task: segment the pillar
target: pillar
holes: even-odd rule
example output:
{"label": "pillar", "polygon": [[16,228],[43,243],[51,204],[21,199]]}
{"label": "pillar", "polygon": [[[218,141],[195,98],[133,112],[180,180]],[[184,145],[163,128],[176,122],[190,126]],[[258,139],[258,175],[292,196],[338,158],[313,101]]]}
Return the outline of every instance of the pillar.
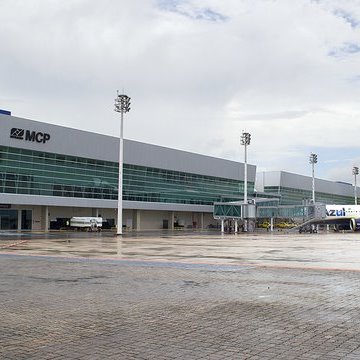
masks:
{"label": "pillar", "polygon": [[42,206],[41,211],[41,229],[45,231],[46,232],[48,232],[49,228],[49,210],[48,206]]}
{"label": "pillar", "polygon": [[22,211],[20,208],[18,211],[17,226],[17,228],[18,230],[22,230],[21,224],[22,220]]}
{"label": "pillar", "polygon": [[136,210],[135,215],[135,229],[136,231],[140,231],[141,229],[141,212],[140,210]]}
{"label": "pillar", "polygon": [[200,214],[200,230],[204,230],[204,214],[202,211]]}
{"label": "pillar", "polygon": [[173,212],[171,212],[170,222],[170,226],[169,229],[173,231],[174,231],[174,225],[175,217],[175,213]]}

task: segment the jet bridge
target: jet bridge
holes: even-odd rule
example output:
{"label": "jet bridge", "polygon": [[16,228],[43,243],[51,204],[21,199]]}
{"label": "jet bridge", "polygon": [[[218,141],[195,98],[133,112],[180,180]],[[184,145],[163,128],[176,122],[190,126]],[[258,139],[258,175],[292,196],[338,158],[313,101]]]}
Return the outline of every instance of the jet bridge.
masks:
{"label": "jet bridge", "polygon": [[315,230],[311,228],[311,224],[318,221],[325,219],[326,215],[326,205],[318,203],[317,204],[305,205],[290,205],[268,206],[257,206],[257,219],[265,218],[270,220],[270,227],[272,232],[274,219],[278,218],[287,219],[291,219],[297,223],[297,226],[289,230],[293,231],[309,227],[309,231]]}
{"label": "jet bridge", "polygon": [[221,231],[224,232],[224,222],[234,223],[234,229],[237,233],[238,222],[246,225],[249,221],[255,222],[256,219],[270,219],[272,225],[274,219],[285,218],[294,220],[301,225],[296,227],[296,228],[304,226],[316,220],[320,220],[326,217],[326,204],[296,205],[274,205],[268,206],[256,205],[254,200],[252,200],[247,204],[240,202],[218,203],[214,203],[213,215],[215,219],[221,220]]}
{"label": "jet bridge", "polygon": [[289,205],[267,206],[257,206],[256,213],[256,218],[290,218],[298,220],[303,220],[303,222],[316,218],[317,219],[322,219],[326,217],[326,204],[316,204],[314,205]]}
{"label": "jet bridge", "polygon": [[213,214],[214,219],[221,220],[221,232],[223,233],[225,230],[225,222],[229,223],[233,223],[234,227],[234,232],[237,233],[238,231],[238,223],[241,223],[245,231],[253,228],[251,221],[255,221],[256,217],[256,206],[254,201],[250,200],[248,203],[240,202],[230,202],[226,203],[222,202],[214,203]]}

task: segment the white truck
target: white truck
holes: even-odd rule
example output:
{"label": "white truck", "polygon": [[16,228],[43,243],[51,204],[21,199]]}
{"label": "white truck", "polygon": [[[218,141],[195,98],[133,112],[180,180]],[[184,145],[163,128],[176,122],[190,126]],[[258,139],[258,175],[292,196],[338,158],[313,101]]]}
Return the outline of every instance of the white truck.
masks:
{"label": "white truck", "polygon": [[102,221],[103,221],[101,217],[72,217],[70,220],[70,228],[78,230],[89,231],[101,231],[102,227]]}

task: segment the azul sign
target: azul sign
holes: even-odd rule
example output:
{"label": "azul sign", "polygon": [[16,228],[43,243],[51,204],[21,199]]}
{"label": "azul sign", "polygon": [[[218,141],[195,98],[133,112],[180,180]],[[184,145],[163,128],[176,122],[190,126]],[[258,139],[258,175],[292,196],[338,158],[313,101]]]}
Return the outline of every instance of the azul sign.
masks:
{"label": "azul sign", "polygon": [[340,208],[342,209],[326,209],[326,215],[329,216],[338,216],[342,217],[347,215],[346,214],[345,208]]}
{"label": "azul sign", "polygon": [[50,141],[50,134],[46,133],[27,130],[22,129],[18,128],[12,128],[10,132],[10,138],[12,138],[22,140],[35,142],[40,143],[46,143],[49,139]]}

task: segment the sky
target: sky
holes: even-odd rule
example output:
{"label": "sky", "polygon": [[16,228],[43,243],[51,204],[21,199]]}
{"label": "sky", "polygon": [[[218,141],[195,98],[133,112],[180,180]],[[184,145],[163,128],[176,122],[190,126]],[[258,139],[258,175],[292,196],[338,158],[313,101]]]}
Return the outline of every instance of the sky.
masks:
{"label": "sky", "polygon": [[257,166],[257,171],[286,171],[311,176],[310,153],[318,154],[315,176],[323,179],[353,183],[352,167],[360,164],[360,0],[75,0],[0,0],[0,108],[8,110],[15,116],[119,137],[120,115],[113,110],[117,90],[131,97],[131,111],[125,115],[124,138],[237,161],[244,162],[244,147],[239,144],[243,130],[252,134],[248,152],[248,162]]}

